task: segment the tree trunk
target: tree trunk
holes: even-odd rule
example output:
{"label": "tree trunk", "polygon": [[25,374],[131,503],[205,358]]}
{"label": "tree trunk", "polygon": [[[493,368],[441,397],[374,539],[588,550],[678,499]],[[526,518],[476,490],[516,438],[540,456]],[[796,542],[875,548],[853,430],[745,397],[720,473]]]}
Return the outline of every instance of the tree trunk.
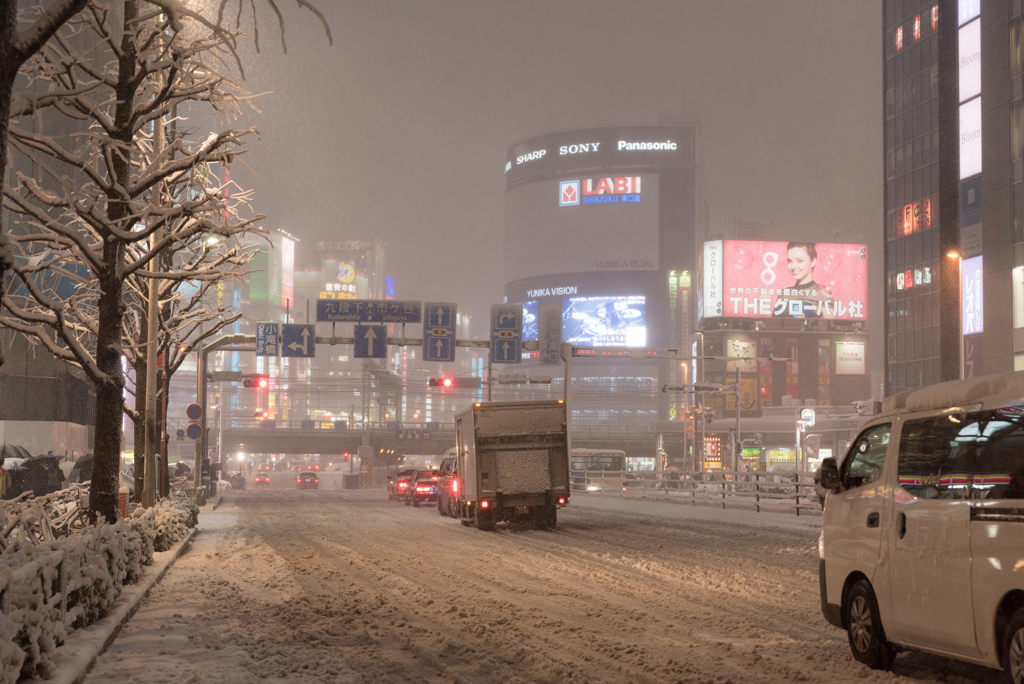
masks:
{"label": "tree trunk", "polygon": [[121,365],[122,344],[121,331],[121,319],[124,311],[122,270],[125,252],[124,242],[108,239],[104,252],[104,267],[101,279],[101,291],[98,302],[98,328],[96,362],[100,377],[96,385],[96,412],[93,474],[90,490],[90,517],[95,522],[102,518],[111,523],[117,520],[118,481],[122,439],[123,392],[124,382]]}
{"label": "tree trunk", "polygon": [[[135,400],[136,417],[133,422],[134,448],[134,471],[135,501],[140,502],[143,488],[145,435],[144,426],[145,402],[145,363],[142,357],[138,357],[133,365],[136,379]],[[144,341],[139,342],[144,345]]]}
{"label": "tree trunk", "polygon": [[[6,186],[6,174],[8,163],[8,139],[11,105],[14,82],[20,65],[15,65],[11,54],[16,27],[17,0],[0,0],[0,195],[2,195],[2,188]],[[0,301],[4,294],[3,286],[5,274],[11,263],[11,252],[3,222],[3,210],[0,206]],[[4,361],[3,349],[0,345],[0,367]]]}
{"label": "tree trunk", "polygon": [[[117,485],[121,447],[121,418],[123,411],[122,332],[121,323],[125,308],[124,297],[124,262],[126,250],[125,242],[113,235],[106,235],[103,247],[103,263],[97,276],[101,286],[98,304],[96,363],[98,371],[93,481],[90,492],[90,515],[94,522],[101,516],[112,522],[116,521],[117,507]],[[134,132],[130,124],[136,98],[137,51],[131,28],[138,15],[138,0],[126,0],[124,4],[123,33],[118,63],[116,94],[117,100],[111,138],[122,143],[123,154],[112,155],[111,172],[116,187],[130,187],[131,161],[126,155],[132,147]],[[127,231],[125,224],[130,210],[112,188],[108,193],[107,216],[109,221]]]}

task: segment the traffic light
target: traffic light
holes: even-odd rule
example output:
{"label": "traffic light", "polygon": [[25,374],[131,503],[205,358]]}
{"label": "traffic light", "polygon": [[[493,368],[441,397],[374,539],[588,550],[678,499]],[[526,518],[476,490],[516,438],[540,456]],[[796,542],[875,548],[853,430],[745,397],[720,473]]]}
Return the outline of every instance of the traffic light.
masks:
{"label": "traffic light", "polygon": [[247,388],[255,388],[263,390],[269,388],[269,376],[262,374],[253,374],[243,378],[243,386]]}
{"label": "traffic light", "polygon": [[428,384],[432,387],[440,387],[444,389],[464,388],[471,389],[477,389],[481,387],[481,379],[477,377],[463,377],[443,376],[438,378],[430,378]]}

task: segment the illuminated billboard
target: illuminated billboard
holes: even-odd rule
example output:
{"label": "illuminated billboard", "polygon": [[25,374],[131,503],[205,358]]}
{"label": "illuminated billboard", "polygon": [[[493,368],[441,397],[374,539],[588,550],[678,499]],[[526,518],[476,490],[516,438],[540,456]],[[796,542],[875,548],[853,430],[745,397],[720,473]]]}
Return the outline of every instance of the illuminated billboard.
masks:
{"label": "illuminated billboard", "polygon": [[568,343],[581,346],[617,346],[646,347],[646,309],[644,296],[599,296],[595,297],[576,297],[563,299],[563,340]]}
{"label": "illuminated billboard", "polygon": [[811,318],[838,320],[866,320],[868,312],[867,246],[858,244],[724,240],[705,243],[702,283],[706,317],[760,318],[764,317]]}
{"label": "illuminated billboard", "polygon": [[506,275],[516,279],[553,274],[600,271],[655,270],[659,268],[659,177],[654,174],[611,176],[566,174],[558,178],[522,184],[507,191],[505,201],[506,231],[505,249]]}

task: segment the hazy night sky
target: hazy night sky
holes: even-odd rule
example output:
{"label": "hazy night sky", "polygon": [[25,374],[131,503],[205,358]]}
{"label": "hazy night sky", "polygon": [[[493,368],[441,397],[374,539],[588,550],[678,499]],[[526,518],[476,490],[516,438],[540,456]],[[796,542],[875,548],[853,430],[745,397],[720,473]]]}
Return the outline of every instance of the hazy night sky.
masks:
{"label": "hazy night sky", "polygon": [[387,242],[387,274],[395,277],[397,298],[457,302],[483,329],[488,305],[502,301],[504,159],[508,147],[522,138],[576,126],[657,122],[660,116],[692,117],[698,121],[698,217],[706,203],[711,231],[732,238],[736,222],[771,222],[770,240],[821,240],[868,244],[871,278],[869,367],[881,370],[883,198],[881,8],[873,4],[808,0],[687,0],[667,1],[541,0],[519,1],[449,0],[318,0],[335,38],[331,47],[314,15],[284,3],[288,54],[282,55],[276,23],[260,2],[260,55],[246,42],[247,89],[272,92],[243,123],[258,126],[262,141],[255,149],[256,179],[238,170],[233,179],[256,190],[255,209],[269,215],[268,224],[299,236],[296,268],[317,266],[314,241],[379,238]]}

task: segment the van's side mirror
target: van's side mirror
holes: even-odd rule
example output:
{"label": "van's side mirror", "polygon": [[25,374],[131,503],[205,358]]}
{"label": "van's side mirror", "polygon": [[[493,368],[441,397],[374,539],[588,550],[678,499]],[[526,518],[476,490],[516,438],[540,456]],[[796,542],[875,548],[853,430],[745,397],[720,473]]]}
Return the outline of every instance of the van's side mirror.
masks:
{"label": "van's side mirror", "polygon": [[825,489],[834,492],[838,491],[840,483],[838,468],[837,464],[834,458],[830,457],[822,460],[820,468],[820,486]]}

